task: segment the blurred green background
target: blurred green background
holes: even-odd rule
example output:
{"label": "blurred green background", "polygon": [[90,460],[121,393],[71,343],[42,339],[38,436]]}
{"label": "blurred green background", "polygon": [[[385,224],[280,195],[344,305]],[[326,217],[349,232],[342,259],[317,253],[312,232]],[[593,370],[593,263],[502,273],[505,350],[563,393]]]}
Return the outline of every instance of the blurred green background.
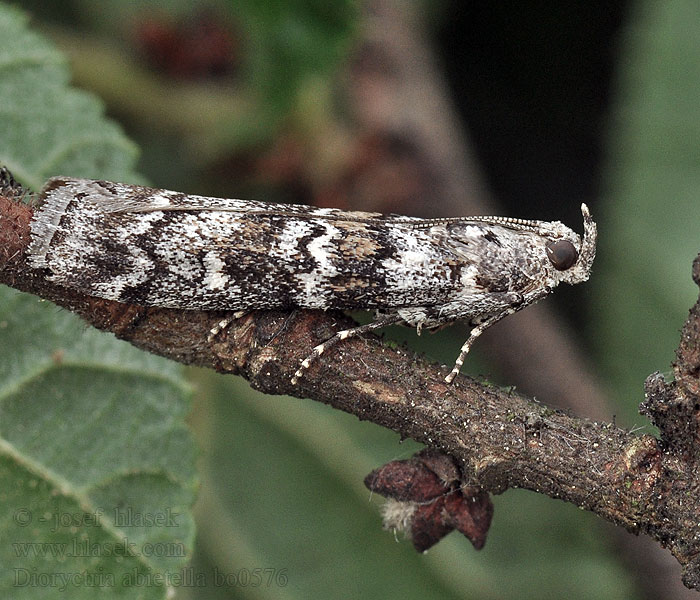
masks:
{"label": "blurred green background", "polygon": [[[427,193],[435,173],[423,164],[409,130],[380,126],[396,122],[390,106],[385,122],[361,117],[366,104],[382,116],[380,80],[390,80],[380,42],[368,35],[368,15],[391,11],[436,56],[424,76],[446,78],[450,97],[473,144],[474,166],[499,204],[499,214],[563,221],[579,230],[581,201],[588,203],[599,225],[600,251],[591,282],[548,300],[575,326],[581,346],[609,391],[618,424],[652,430],[637,412],[646,376],[656,370],[669,372],[680,327],[698,292],[690,278],[691,262],[700,249],[700,17],[693,0],[473,5],[457,2],[362,2],[313,0],[98,2],[72,0],[63,3],[21,2],[34,30],[52,40],[69,58],[73,84],[102,98],[108,114],[141,149],[137,167],[107,158],[93,166],[17,155],[2,157],[25,183],[38,187],[49,175],[100,176],[197,193],[428,215],[440,214]],[[189,570],[206,575],[206,586],[174,587],[176,599],[273,598],[648,598],[655,594],[626,555],[613,528],[575,507],[517,489],[494,498],[495,517],[484,551],[475,552],[467,540],[454,533],[424,555],[416,555],[410,544],[381,529],[379,498],[371,497],[361,479],[386,461],[411,456],[418,446],[382,429],[308,400],[263,396],[250,390],[243,380],[189,368],[195,398],[188,420],[198,446],[201,485],[195,510],[197,536]],[[463,341],[463,327],[416,339],[411,332],[393,331],[389,334],[448,364]],[[466,366],[475,374],[499,371],[479,358],[478,347]],[[256,568],[264,571],[262,586],[248,578]],[[0,128],[5,146],[13,132]]]}

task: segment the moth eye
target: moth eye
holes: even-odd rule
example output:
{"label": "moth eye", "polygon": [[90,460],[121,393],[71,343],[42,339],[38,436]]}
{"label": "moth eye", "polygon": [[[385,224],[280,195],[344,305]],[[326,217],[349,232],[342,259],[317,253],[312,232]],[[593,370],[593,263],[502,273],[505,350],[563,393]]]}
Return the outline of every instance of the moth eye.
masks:
{"label": "moth eye", "polygon": [[546,249],[547,255],[554,268],[560,271],[567,270],[575,264],[578,258],[578,252],[571,242],[563,240],[548,243]]}

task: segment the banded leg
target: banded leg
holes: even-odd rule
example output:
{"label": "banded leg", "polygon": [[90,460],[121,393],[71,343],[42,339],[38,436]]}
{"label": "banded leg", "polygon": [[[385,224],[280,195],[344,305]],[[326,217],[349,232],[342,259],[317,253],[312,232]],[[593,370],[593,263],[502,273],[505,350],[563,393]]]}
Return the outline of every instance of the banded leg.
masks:
{"label": "banded leg", "polygon": [[467,355],[477,338],[492,325],[506,316],[517,312],[517,308],[511,308],[489,318],[473,328],[470,333],[469,337],[463,345],[453,367],[452,371],[445,377],[445,382],[449,384],[458,375]]}
{"label": "banded leg", "polygon": [[529,294],[524,296],[518,293],[506,293],[505,296],[509,297],[510,306],[499,313],[490,317],[472,329],[469,337],[462,347],[459,355],[452,370],[445,379],[446,383],[451,383],[459,372],[470,349],[477,338],[489,327],[505,317],[515,313],[527,306],[534,303],[550,294],[552,290],[548,285],[544,289],[538,290]]}
{"label": "banded leg", "polygon": [[211,329],[207,338],[207,342],[212,342],[215,337],[222,331],[227,328],[230,324],[244,316],[249,311],[237,311],[232,314],[228,316],[220,321]]}
{"label": "banded leg", "polygon": [[326,351],[341,341],[393,324],[403,321],[398,315],[385,315],[378,318],[371,323],[346,330],[340,331],[330,338],[313,348],[312,353],[306,358],[302,362],[299,368],[295,373],[291,380],[292,385],[296,385],[306,369]]}

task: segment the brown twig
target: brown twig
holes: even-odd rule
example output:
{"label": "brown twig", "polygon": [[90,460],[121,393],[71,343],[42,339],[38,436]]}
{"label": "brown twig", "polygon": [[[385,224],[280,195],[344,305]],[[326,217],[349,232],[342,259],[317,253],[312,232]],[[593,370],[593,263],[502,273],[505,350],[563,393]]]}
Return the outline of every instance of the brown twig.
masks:
{"label": "brown twig", "polygon": [[[211,342],[207,333],[222,318],[220,313],[136,307],[87,297],[46,281],[44,273],[28,268],[25,258],[32,209],[4,196],[0,200],[0,281],[21,290],[31,292],[76,312],[95,327],[109,331],[143,349],[188,364],[194,364],[245,377],[253,387],[270,394],[288,394],[315,399],[388,428],[454,457],[464,484],[498,494],[511,487],[522,487],[573,503],[633,532],[644,532],[669,548],[684,567],[684,582],[691,587],[700,586],[700,512],[697,500],[700,483],[697,461],[698,378],[699,308],[696,304],[685,327],[675,366],[677,381],[668,385],[656,374],[649,379],[644,409],[663,433],[660,441],[648,435],[638,436],[609,423],[598,423],[561,414],[519,395],[460,376],[453,385],[444,384],[445,369],[404,350],[383,345],[375,336],[348,341],[311,366],[297,387],[289,380],[310,348],[349,323],[346,316],[302,310],[296,313],[252,312],[238,320]],[[694,278],[700,285],[700,256],[694,266]]]}

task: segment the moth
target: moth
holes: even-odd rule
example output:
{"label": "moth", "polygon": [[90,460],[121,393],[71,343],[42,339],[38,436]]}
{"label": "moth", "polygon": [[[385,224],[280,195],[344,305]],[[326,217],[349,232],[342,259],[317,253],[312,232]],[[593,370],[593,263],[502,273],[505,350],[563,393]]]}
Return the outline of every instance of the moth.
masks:
{"label": "moth", "polygon": [[561,223],[497,217],[465,217],[430,219],[243,200],[212,198],[113,182],[57,177],[50,179],[40,193],[42,202],[31,221],[30,265],[45,270],[49,280],[91,296],[140,305],[196,310],[250,311],[256,309],[367,309],[377,313],[373,322],[340,332],[312,350],[292,379],[295,384],[312,362],[336,342],[398,322],[420,330],[433,329],[460,320],[473,327],[445,381],[451,382],[458,373],[473,342],[492,324],[550,294],[560,282],[574,284],[588,280],[596,249],[596,226],[585,204],[581,206],[584,223],[583,238]]}

